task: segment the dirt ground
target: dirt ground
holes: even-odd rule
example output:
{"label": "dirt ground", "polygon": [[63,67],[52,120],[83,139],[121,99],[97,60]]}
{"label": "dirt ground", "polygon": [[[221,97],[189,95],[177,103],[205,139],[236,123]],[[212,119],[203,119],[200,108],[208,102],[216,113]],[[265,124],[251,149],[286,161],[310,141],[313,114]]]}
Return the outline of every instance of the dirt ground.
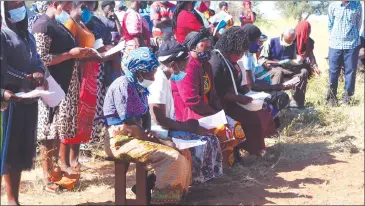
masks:
{"label": "dirt ground", "polygon": [[[351,154],[347,152],[332,152],[328,145],[324,139],[313,143],[284,143],[279,146],[270,147],[268,151],[273,157],[266,160],[260,161],[246,167],[238,166],[225,171],[225,176],[201,185],[191,187],[189,194],[185,197],[184,204],[195,205],[242,205],[262,205],[266,204],[291,205],[302,205],[306,204],[317,205],[342,205],[346,204],[359,205],[364,204],[364,154],[361,152],[357,154]],[[114,200],[114,166],[107,162],[96,161],[92,163],[85,163],[83,170],[81,184],[74,192],[68,192],[58,195],[42,192],[41,172],[39,168],[33,171],[24,173],[22,182],[20,199],[22,204],[31,205],[48,205],[52,204],[65,205],[101,205],[105,204],[112,205]],[[133,164],[128,175],[128,197],[135,198],[130,189],[135,181]],[[300,149],[303,156],[294,158],[288,155]],[[4,188],[2,188],[1,203],[4,204],[6,199]],[[279,150],[281,154],[277,155]]]}

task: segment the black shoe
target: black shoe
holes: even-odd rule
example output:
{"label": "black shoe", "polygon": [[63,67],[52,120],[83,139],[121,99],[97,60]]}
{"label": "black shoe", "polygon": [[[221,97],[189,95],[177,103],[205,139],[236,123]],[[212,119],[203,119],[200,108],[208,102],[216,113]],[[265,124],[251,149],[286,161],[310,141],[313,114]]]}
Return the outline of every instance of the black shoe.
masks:
{"label": "black shoe", "polygon": [[349,105],[351,102],[351,95],[350,97],[346,91],[342,96],[342,100],[341,98],[340,103],[341,104]]}
{"label": "black shoe", "polygon": [[326,105],[333,106],[337,106],[338,101],[336,95],[336,93],[330,89],[327,91],[326,98]]}

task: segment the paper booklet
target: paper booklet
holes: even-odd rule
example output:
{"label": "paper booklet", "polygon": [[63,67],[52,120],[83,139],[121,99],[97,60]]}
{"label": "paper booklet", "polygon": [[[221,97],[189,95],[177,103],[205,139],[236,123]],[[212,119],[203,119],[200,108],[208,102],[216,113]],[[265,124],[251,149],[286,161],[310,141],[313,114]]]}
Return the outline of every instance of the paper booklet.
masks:
{"label": "paper booklet", "polygon": [[227,124],[227,121],[224,110],[221,111],[213,115],[202,118],[197,121],[199,121],[199,125],[204,128],[209,130],[212,129],[219,127],[219,126]]}
{"label": "paper booklet", "polygon": [[121,41],[123,42],[120,42],[115,46],[109,50],[105,52],[105,56],[109,56],[114,54],[118,52],[120,52],[124,49],[125,45],[125,41]]}
{"label": "paper booklet", "polygon": [[206,141],[198,140],[186,140],[175,138],[173,136],[172,140],[175,144],[177,149],[182,150],[198,146],[206,144]]}

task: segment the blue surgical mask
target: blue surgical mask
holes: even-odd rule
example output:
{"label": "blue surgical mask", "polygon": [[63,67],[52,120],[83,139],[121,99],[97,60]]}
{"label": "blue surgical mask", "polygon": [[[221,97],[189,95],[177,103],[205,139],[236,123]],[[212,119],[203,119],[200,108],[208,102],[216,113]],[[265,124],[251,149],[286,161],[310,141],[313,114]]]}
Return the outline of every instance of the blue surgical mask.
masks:
{"label": "blue surgical mask", "polygon": [[56,14],[55,16],[55,20],[62,24],[64,24],[70,17],[68,13],[63,10],[62,11],[59,15]]}
{"label": "blue surgical mask", "polygon": [[25,6],[22,6],[22,7],[15,9],[10,10],[8,11],[10,15],[10,16],[9,20],[13,23],[16,23],[21,21],[25,19],[26,15],[26,10]]}
{"label": "blue surgical mask", "polygon": [[250,43],[249,48],[249,52],[252,53],[257,53],[260,48],[260,46],[258,44],[254,43]]}
{"label": "blue surgical mask", "polygon": [[81,21],[86,24],[87,23],[90,21],[93,15],[92,14],[89,10],[90,9],[86,8],[82,10],[81,17]]}
{"label": "blue surgical mask", "polygon": [[199,61],[209,61],[211,58],[211,52],[209,51],[205,51],[203,52],[199,52],[197,53]]}
{"label": "blue surgical mask", "polygon": [[171,80],[174,82],[178,82],[184,79],[187,74],[186,72],[179,71],[179,73],[177,75],[173,74],[171,76]]}

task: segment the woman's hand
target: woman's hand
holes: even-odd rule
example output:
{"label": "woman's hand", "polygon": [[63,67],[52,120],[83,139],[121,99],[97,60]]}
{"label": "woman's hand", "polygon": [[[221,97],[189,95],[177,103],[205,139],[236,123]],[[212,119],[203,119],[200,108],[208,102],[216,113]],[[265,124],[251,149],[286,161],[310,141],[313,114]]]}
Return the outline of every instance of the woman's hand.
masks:
{"label": "woman's hand", "polygon": [[200,126],[198,120],[192,119],[190,119],[185,122],[184,121],[185,128],[184,130],[192,133],[199,134],[203,134],[208,131],[204,128]]}
{"label": "woman's hand", "polygon": [[69,54],[71,57],[76,59],[76,58],[80,59],[89,57],[90,56],[94,53],[96,53],[96,52],[89,48],[86,48],[76,47],[72,49],[69,52]]}
{"label": "woman's hand", "polygon": [[44,78],[44,74],[39,72],[35,72],[35,73],[29,75],[26,77],[32,79],[32,87],[36,88],[37,87],[43,87],[45,91],[49,89],[48,85],[48,81]]}
{"label": "woman's hand", "polygon": [[3,97],[6,102],[8,102],[13,103],[18,102],[22,100],[22,98],[15,95],[12,91],[9,90],[5,90],[4,93],[4,97]]}

